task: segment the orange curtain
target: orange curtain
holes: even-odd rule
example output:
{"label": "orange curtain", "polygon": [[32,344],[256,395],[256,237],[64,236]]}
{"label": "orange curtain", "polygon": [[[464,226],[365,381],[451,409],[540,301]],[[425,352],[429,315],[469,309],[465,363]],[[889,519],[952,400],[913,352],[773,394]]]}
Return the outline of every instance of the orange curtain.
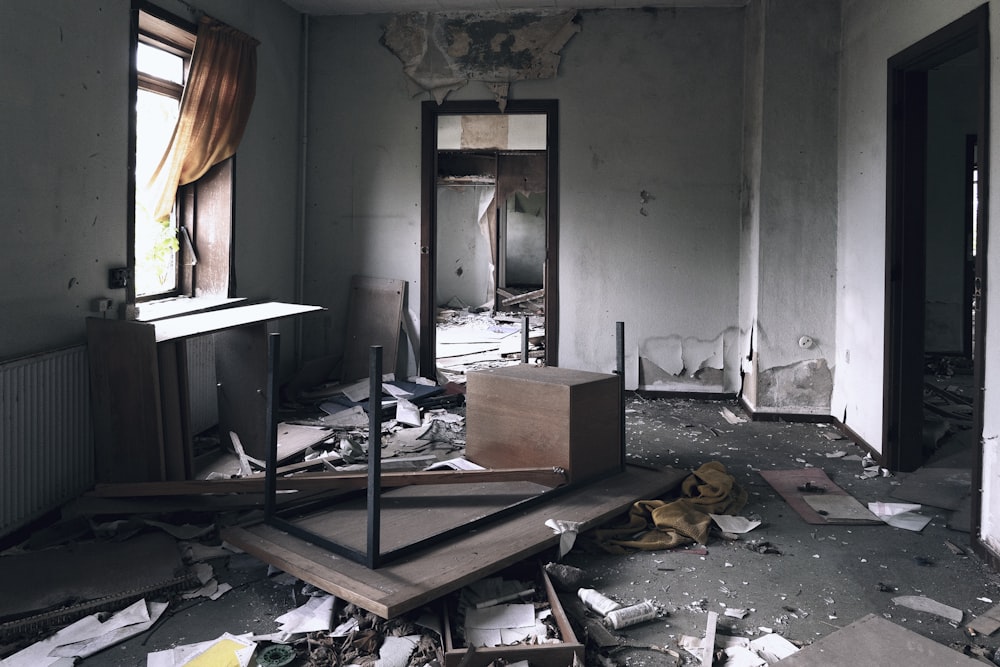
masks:
{"label": "orange curtain", "polygon": [[150,180],[148,201],[156,202],[153,210],[154,220],[164,220],[170,216],[178,187],[197,180],[213,166],[234,154],[244,132],[255,95],[257,62],[256,50],[258,40],[209,17],[203,17],[200,22],[188,80],[181,101],[178,121],[165,154]]}

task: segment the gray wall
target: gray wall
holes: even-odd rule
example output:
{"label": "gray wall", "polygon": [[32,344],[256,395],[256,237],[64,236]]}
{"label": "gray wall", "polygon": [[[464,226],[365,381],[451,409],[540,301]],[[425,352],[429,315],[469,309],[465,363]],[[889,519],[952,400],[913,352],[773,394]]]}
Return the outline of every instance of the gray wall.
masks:
{"label": "gray wall", "polygon": [[[0,203],[7,216],[0,252],[4,280],[0,281],[0,306],[4,320],[0,342],[0,360],[82,342],[91,300],[105,295],[121,303],[125,291],[107,289],[107,269],[126,265],[126,235],[129,0],[112,0],[105,2],[6,0],[0,4],[0,78],[6,86],[0,101],[0,141],[5,157],[0,163]],[[257,98],[237,160],[236,183],[237,291],[243,297],[291,300],[295,295],[298,127],[299,16],[277,0],[204,0],[198,3],[206,12],[260,39]],[[163,7],[185,18],[191,17],[180,4],[164,0]]]}
{"label": "gray wall", "polygon": [[[560,104],[560,366],[607,372],[615,367],[615,321],[626,322],[629,387],[638,385],[639,355],[668,370],[666,384],[691,380],[677,376],[683,366],[690,374],[704,364],[717,369],[708,388],[738,390],[737,326],[742,118],[743,9],[670,10],[666,11],[615,10],[582,12],[581,31],[566,45],[556,80],[516,82],[511,87],[511,99],[558,99]],[[330,307],[325,327],[314,327],[306,339],[316,354],[339,347],[348,275],[357,272],[409,280],[411,310],[418,311],[420,154],[419,131],[421,97],[411,97],[399,61],[379,43],[385,16],[317,18],[311,28],[309,191],[305,300]],[[493,99],[485,85],[473,83],[451,95],[450,99]]]}

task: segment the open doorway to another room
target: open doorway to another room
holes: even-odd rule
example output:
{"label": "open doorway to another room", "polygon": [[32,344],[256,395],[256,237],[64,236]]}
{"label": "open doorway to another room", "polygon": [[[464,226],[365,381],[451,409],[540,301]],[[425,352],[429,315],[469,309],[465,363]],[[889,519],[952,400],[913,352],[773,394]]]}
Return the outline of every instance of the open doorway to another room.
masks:
{"label": "open doorway to another room", "polygon": [[425,126],[425,192],[421,329],[425,333],[421,339],[421,373],[444,383],[464,384],[466,371],[524,363],[555,365],[553,308],[556,301],[554,258],[556,220],[554,162],[555,103],[529,103],[509,104],[505,114],[496,113],[496,107],[472,103],[452,103],[425,109],[425,121],[432,131],[430,139]]}
{"label": "open doorway to another room", "polygon": [[889,59],[889,132],[890,144],[888,190],[886,386],[884,458],[888,468],[905,473],[895,497],[950,510],[949,527],[978,534],[981,465],[983,346],[982,278],[985,274],[986,187],[988,167],[984,146],[987,133],[988,17],[984,6]]}

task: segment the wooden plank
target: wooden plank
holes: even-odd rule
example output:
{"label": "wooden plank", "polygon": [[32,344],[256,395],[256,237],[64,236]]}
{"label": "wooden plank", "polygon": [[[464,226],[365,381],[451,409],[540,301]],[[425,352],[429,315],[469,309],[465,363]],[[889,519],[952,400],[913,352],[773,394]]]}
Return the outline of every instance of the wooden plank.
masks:
{"label": "wooden plank", "polygon": [[706,628],[701,663],[704,667],[712,667],[714,661],[716,636],[718,617],[718,613],[710,610],[707,614]]}
{"label": "wooden plank", "polygon": [[268,342],[267,327],[265,323],[255,323],[215,333],[216,376],[218,383],[218,398],[219,432],[228,436],[229,432],[236,432],[247,454],[258,459],[265,459],[269,440],[266,421],[268,394],[267,380],[268,368]]}
{"label": "wooden plank", "polygon": [[937,667],[972,667],[982,663],[923,636],[895,624],[875,614],[870,614],[835,632],[822,638],[774,664],[783,667],[828,667],[832,665],[933,665]]}
{"label": "wooden plank", "polygon": [[131,321],[87,318],[87,330],[92,413],[94,422],[96,481],[101,482],[133,482],[165,479],[159,372],[153,325]]}
{"label": "wooden plank", "polygon": [[[565,491],[510,516],[432,545],[373,570],[265,524],[227,528],[222,532],[225,540],[268,563],[384,618],[390,618],[419,607],[457,589],[558,544],[560,538],[543,522],[552,517],[581,522],[581,530],[588,530],[626,512],[636,500],[658,498],[677,488],[689,472],[669,468],[660,470],[626,466],[624,471]],[[422,522],[428,513],[419,509],[417,515]]]}
{"label": "wooden plank", "polygon": [[[381,484],[387,488],[415,485],[458,484],[485,482],[498,482],[527,481],[553,488],[565,483],[565,473],[552,467],[542,468],[515,468],[496,470],[387,471],[382,473]],[[244,493],[263,493],[264,475],[257,475],[252,477],[215,480],[198,480],[133,483],[98,484],[90,494],[99,497],[136,497]],[[277,489],[283,491],[357,490],[367,488],[367,472],[316,472],[276,478]]]}
{"label": "wooden plank", "polygon": [[180,339],[224,330],[250,324],[263,323],[306,313],[324,310],[321,306],[304,305],[275,302],[267,302],[192,314],[159,320],[150,323],[155,329],[155,337],[157,342]]}
{"label": "wooden plank", "polygon": [[545,289],[543,288],[516,296],[511,296],[513,297],[503,299],[500,306],[509,306],[514,305],[535,299],[544,297]]}
{"label": "wooden plank", "polygon": [[395,372],[402,313],[406,282],[402,280],[353,276],[350,288],[348,318],[343,359],[342,381],[358,380],[369,376],[369,351],[371,346],[382,346],[382,367],[386,373]]}

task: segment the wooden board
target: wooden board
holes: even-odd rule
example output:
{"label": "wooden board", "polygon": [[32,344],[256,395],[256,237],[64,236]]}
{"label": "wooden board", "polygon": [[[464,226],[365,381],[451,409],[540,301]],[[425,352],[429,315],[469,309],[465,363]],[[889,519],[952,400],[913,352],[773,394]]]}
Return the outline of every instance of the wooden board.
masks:
{"label": "wooden board", "polygon": [[[832,481],[820,468],[804,468],[788,470],[761,470],[760,474],[777,493],[809,524],[884,525],[881,520],[837,518],[822,515],[812,508],[804,499],[805,495],[815,496],[822,495],[850,495]],[[798,487],[809,484],[823,491],[800,491]]]}
{"label": "wooden board", "polygon": [[783,667],[826,667],[844,665],[903,665],[945,667],[971,667],[982,663],[923,636],[895,624],[875,614],[870,614],[773,664]]}
{"label": "wooden board", "polygon": [[[558,544],[559,536],[543,523],[550,518],[582,522],[581,531],[596,527],[626,512],[636,500],[659,498],[678,487],[689,472],[673,469],[654,470],[629,465],[622,472],[571,489],[505,518],[479,526],[473,531],[441,541],[373,570],[264,524],[223,530],[223,539],[258,558],[319,588],[385,618],[390,618],[419,607],[463,586]],[[406,510],[418,526],[425,523],[429,514],[425,508]],[[456,498],[452,503],[467,502],[469,498]],[[434,511],[449,512],[446,507]],[[361,531],[356,523],[353,530]]]}
{"label": "wooden board", "polygon": [[348,382],[369,377],[369,358],[371,346],[382,346],[382,373],[391,373],[395,370],[406,282],[402,280],[353,276],[349,299],[348,319],[343,360],[342,381]]}
{"label": "wooden board", "polygon": [[216,366],[219,430],[223,435],[235,431],[247,455],[265,460],[270,442],[267,419],[269,388],[267,384],[268,378],[268,350],[269,344],[266,322],[238,326],[214,334]]}
{"label": "wooden board", "polygon": [[92,414],[94,426],[96,480],[102,483],[165,480],[161,396],[159,366],[152,325],[143,323],[87,318],[87,330]]}
{"label": "wooden board", "polygon": [[158,320],[150,323],[155,329],[156,342],[185,338],[224,330],[249,324],[262,323],[311,312],[325,310],[319,306],[305,305],[274,302],[263,303],[240,306]]}

